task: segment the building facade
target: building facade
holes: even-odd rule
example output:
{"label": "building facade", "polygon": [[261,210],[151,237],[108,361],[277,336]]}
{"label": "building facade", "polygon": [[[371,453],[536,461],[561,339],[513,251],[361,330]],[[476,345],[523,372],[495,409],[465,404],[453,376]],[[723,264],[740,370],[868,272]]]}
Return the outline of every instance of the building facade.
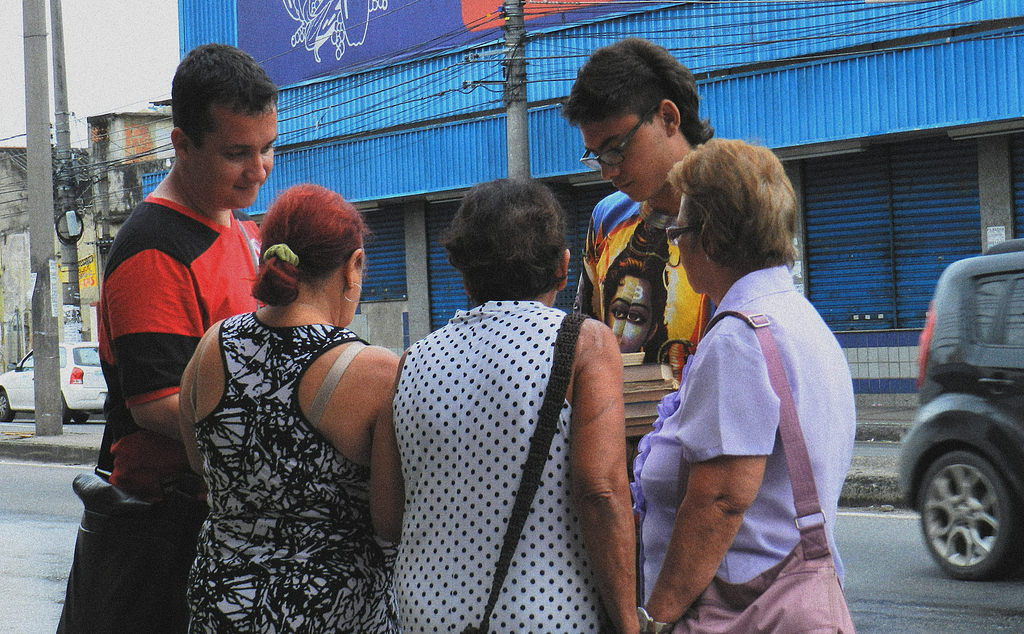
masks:
{"label": "building facade", "polygon": [[6,371],[10,364],[19,362],[31,348],[31,299],[28,218],[27,169],[25,148],[0,148],[0,368]]}
{"label": "building facade", "polygon": [[170,139],[172,125],[170,107],[166,105],[155,105],[145,112],[112,113],[88,117],[90,166],[89,173],[92,190],[92,202],[84,224],[85,230],[79,249],[81,302],[83,314],[83,332],[98,341],[98,331],[95,326],[103,266],[114,236],[132,210],[145,196],[143,182],[148,173],[166,173],[174,154]]}
{"label": "building facade", "polygon": [[[89,118],[90,141],[88,150],[75,148],[67,165],[55,160],[55,181],[67,183],[71,191],[70,199],[82,222],[82,236],[73,249],[61,247],[54,232],[55,251],[63,282],[77,278],[79,302],[66,305],[60,315],[64,325],[62,340],[97,340],[96,313],[103,260],[116,230],[143,196],[143,174],[166,170],[173,155],[169,139],[171,127],[169,107],[157,106],[147,112],[115,113]],[[32,350],[31,272],[26,157],[25,148],[0,148],[0,363],[5,370]],[[68,170],[67,179],[61,180],[60,168]],[[70,321],[75,323],[73,334],[68,328]]]}
{"label": "building facade", "polygon": [[[530,172],[553,187],[567,209],[573,252],[579,254],[593,203],[613,190],[580,165],[581,136],[560,117],[559,105],[590,51],[628,36],[643,37],[665,46],[698,76],[703,112],[721,137],[746,139],[770,147],[783,159],[799,196],[801,211],[800,260],[794,273],[847,352],[859,396],[879,401],[907,399],[915,390],[917,340],[936,279],[948,263],[980,252],[989,245],[1024,233],[1024,0],[946,0],[890,3],[848,0],[835,2],[610,3],[596,14],[565,13],[525,23]],[[259,217],[280,190],[299,182],[315,182],[337,191],[361,207],[375,238],[367,245],[369,268],[357,329],[374,342],[399,350],[441,325],[468,302],[437,241],[468,186],[507,175],[506,137],[502,90],[505,55],[502,31],[478,31],[464,19],[462,23],[432,27],[431,43],[456,42],[450,46],[413,46],[291,83],[282,82],[275,170],[250,212]],[[262,63],[276,70],[282,58],[308,56],[337,61],[370,45],[376,30],[410,9],[411,2],[369,3],[369,18],[357,29],[338,21],[323,39],[310,40],[308,26],[296,16],[269,8],[254,19],[247,0],[179,4],[182,54],[205,41],[249,46],[253,33],[294,32],[290,49]],[[558,298],[562,307],[572,306],[571,289]],[[160,174],[144,177],[144,187],[154,188]],[[578,258],[574,258],[570,279],[578,278]]]}

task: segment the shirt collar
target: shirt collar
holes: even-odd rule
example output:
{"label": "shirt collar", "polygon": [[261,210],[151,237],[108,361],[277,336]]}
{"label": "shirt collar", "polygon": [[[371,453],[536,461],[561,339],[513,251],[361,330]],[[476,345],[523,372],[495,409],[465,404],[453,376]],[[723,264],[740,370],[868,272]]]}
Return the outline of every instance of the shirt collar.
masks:
{"label": "shirt collar", "polygon": [[790,291],[796,291],[790,270],[786,265],[775,267],[757,270],[743,276],[732,285],[724,297],[717,311],[730,310],[742,310],[750,302],[768,295]]}

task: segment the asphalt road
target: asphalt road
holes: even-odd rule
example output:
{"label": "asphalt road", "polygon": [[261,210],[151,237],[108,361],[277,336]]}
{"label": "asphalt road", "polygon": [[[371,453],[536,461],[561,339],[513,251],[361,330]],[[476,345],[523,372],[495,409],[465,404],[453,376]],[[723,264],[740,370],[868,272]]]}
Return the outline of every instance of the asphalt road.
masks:
{"label": "asphalt road", "polygon": [[[929,634],[956,633],[987,634],[1024,632],[1024,580],[977,583],[953,581],[942,576],[929,557],[920,537],[917,515],[906,511],[878,512],[841,510],[837,525],[837,541],[847,569],[846,592],[859,634]],[[69,483],[85,467],[0,461],[0,562],[0,634],[53,634],[59,617],[81,509]]]}
{"label": "asphalt road", "polygon": [[38,463],[0,463],[0,548],[0,634],[54,634],[59,619],[74,548],[75,537],[82,510],[81,504],[71,489],[71,481],[84,468]]}
{"label": "asphalt road", "polygon": [[882,512],[841,511],[837,522],[836,535],[840,552],[847,570],[845,589],[858,634],[995,634],[1024,632],[1024,579],[995,582],[970,582],[956,581],[943,576],[931,559],[921,537],[918,514],[906,511]]}

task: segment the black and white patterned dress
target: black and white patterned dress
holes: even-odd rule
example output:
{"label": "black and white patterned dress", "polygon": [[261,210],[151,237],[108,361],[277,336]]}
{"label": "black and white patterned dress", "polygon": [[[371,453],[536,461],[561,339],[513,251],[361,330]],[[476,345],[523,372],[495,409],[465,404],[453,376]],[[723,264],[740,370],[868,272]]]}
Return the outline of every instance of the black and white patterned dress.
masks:
{"label": "black and white patterned dress", "polygon": [[[429,634],[462,631],[465,626],[480,624],[505,532],[552,367],[556,335],[565,313],[537,302],[491,301],[468,311],[458,311],[447,326],[414,343],[407,354],[394,403],[396,433],[406,490],[403,532],[394,574],[400,625],[404,634]],[[594,574],[584,547],[580,523],[570,490],[569,455],[570,403],[564,404],[539,488],[490,623],[492,634],[599,633],[605,618]]]}
{"label": "black and white patterned dress", "polygon": [[297,384],[313,361],[331,347],[358,339],[350,330],[323,325],[283,328],[264,327],[251,313],[226,320],[221,331],[221,351],[228,372],[224,396],[213,412],[194,426],[209,485],[210,516],[203,527],[190,581],[191,632],[275,632],[389,634],[396,631],[391,578],[394,550],[383,547],[374,536],[369,514],[368,495],[369,468],[349,461],[312,427],[299,408]]}

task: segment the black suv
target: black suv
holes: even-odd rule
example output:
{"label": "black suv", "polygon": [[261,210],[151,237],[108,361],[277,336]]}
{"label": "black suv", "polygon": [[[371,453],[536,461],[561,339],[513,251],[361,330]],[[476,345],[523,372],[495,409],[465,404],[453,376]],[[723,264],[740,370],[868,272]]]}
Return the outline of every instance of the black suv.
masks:
{"label": "black suv", "polygon": [[984,255],[961,260],[949,266],[939,279],[920,343],[920,407],[912,427],[904,438],[900,459],[900,482],[909,505],[920,512],[923,537],[935,561],[951,577],[972,581],[1002,577],[1019,570],[1024,552],[1024,338],[1024,238],[995,245]]}

